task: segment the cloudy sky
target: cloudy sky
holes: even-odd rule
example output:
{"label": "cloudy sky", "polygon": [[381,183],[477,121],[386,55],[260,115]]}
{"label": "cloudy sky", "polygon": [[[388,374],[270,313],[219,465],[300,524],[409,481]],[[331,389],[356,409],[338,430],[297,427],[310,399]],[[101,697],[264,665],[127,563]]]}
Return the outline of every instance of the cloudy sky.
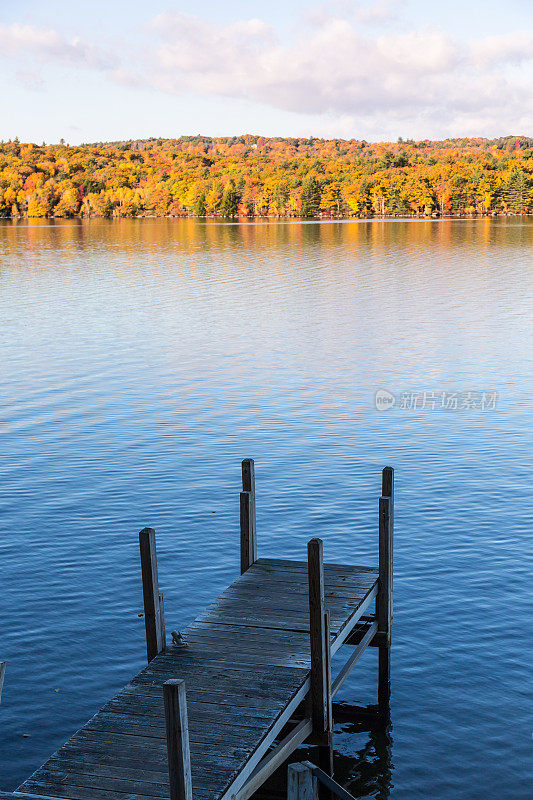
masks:
{"label": "cloudy sky", "polygon": [[533,0],[360,0],[263,0],[205,0],[200,3],[163,0],[90,0],[81,4],[59,0],[0,0],[0,81],[1,91],[0,138],[55,142],[62,138],[71,143],[187,134],[228,135],[248,132],[265,135],[318,136],[387,140],[474,135],[533,134]]}

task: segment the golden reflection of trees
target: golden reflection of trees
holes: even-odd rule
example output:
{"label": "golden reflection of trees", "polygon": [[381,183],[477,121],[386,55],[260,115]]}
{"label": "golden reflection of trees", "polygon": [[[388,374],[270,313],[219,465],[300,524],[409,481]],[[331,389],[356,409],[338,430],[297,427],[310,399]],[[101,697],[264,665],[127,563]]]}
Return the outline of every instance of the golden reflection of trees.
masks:
{"label": "golden reflection of trees", "polygon": [[238,270],[248,258],[266,274],[282,253],[288,263],[318,264],[325,273],[336,269],[336,265],[363,267],[368,274],[377,277],[390,267],[405,275],[423,275],[429,271],[440,272],[434,265],[443,264],[447,271],[472,248],[486,252],[488,266],[491,248],[496,244],[507,247],[527,245],[530,241],[531,226],[513,224],[513,220],[364,220],[321,222],[284,221],[255,223],[243,218],[227,224],[207,219],[144,219],[6,220],[0,222],[3,238],[10,249],[24,248],[25,261],[34,260],[37,267],[44,252],[53,253],[62,269],[68,269],[67,258],[90,248],[93,254],[99,249],[119,255],[124,269],[135,269],[139,263],[150,264],[154,272],[159,262],[167,269],[172,262],[178,270],[183,261],[211,257],[213,268],[227,273],[232,267]]}

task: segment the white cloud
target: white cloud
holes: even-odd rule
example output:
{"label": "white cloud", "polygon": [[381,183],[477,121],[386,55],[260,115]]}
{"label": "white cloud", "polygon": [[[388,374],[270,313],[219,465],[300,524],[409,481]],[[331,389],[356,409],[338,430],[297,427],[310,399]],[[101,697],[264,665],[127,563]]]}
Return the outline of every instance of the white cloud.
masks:
{"label": "white cloud", "polygon": [[404,6],[404,0],[375,0],[371,2],[364,0],[328,0],[311,7],[303,17],[313,24],[321,24],[334,16],[346,18],[361,25],[377,25],[390,24],[398,19],[399,7]]}
{"label": "white cloud", "polygon": [[52,60],[64,62],[74,65],[106,70],[116,65],[116,58],[113,54],[104,52],[101,48],[96,47],[85,42],[79,36],[69,39],[52,29],[45,29],[30,25],[22,25],[16,22],[9,25],[0,23],[0,53],[13,57],[27,55],[31,55],[43,60]]}
{"label": "white cloud", "polygon": [[270,27],[258,20],[215,26],[190,15],[181,14],[158,17],[153,26],[160,40],[145,71],[145,80],[154,87],[170,93],[192,92],[242,98],[299,113],[338,116],[371,126],[376,119],[384,130],[395,123],[416,120],[432,135],[447,128],[457,128],[473,117],[484,121],[485,129],[500,125],[503,118],[510,127],[525,121],[533,125],[533,102],[530,88],[508,74],[504,77],[501,66],[533,59],[532,36],[492,37],[468,43],[460,42],[436,29],[372,34],[348,17],[340,15],[322,16],[319,23],[311,23],[288,44],[281,44]]}
{"label": "white cloud", "polygon": [[517,31],[516,33],[496,36],[489,36],[477,42],[472,42],[472,54],[482,65],[519,64],[533,60],[533,33]]}
{"label": "white cloud", "polygon": [[246,79],[245,65],[251,63],[255,64],[261,53],[275,45],[275,34],[273,28],[259,19],[239,21],[222,26],[216,27],[199,18],[183,13],[173,13],[167,12],[156,17],[151,25],[163,42],[157,49],[156,61],[166,72],[187,75],[193,75],[203,84],[202,78],[206,78],[205,90],[209,92],[209,87],[212,81],[215,92],[218,85],[216,78],[221,69],[238,77],[240,84]]}
{"label": "white cloud", "polygon": [[497,135],[505,131],[529,133],[533,127],[533,34],[522,32],[463,41],[435,28],[410,29],[393,21],[402,0],[368,3],[338,0],[316,7],[291,38],[281,39],[271,25],[258,18],[215,24],[192,14],[168,12],[155,16],[145,30],[141,45],[104,50],[78,38],[69,39],[58,32],[21,24],[0,25],[0,51],[27,69],[26,56],[103,71],[113,83],[132,88],[151,88],[168,94],[228,97],[294,113],[316,121],[317,134],[383,138],[397,134],[430,137],[450,135]]}
{"label": "white cloud", "polygon": [[425,30],[402,34],[392,34],[378,37],[376,41],[377,50],[381,57],[380,62],[386,70],[398,72],[408,79],[410,73],[415,77],[426,75],[431,73],[440,75],[454,69],[461,64],[465,55],[463,48],[456,43],[449,37],[435,30]]}

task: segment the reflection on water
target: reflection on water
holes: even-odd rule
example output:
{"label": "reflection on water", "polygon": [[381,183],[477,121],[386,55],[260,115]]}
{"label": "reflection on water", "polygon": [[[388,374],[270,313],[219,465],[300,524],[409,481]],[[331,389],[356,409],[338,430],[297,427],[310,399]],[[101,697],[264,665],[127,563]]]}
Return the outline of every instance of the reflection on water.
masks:
{"label": "reflection on water", "polygon": [[[377,503],[382,465],[396,466],[395,589],[391,716],[394,727],[394,770],[390,761],[390,731],[338,719],[335,740],[337,777],[358,796],[460,800],[505,796],[520,800],[529,796],[531,733],[526,704],[531,645],[528,634],[531,554],[531,267],[532,221],[515,220],[217,224],[170,220],[7,222],[0,225],[1,340],[0,424],[3,455],[0,468],[2,594],[0,656],[9,660],[1,707],[0,788],[13,789],[142,666],[144,648],[136,532],[146,524],[156,528],[168,629],[184,627],[238,572],[238,503],[240,459],[256,458],[260,554],[303,558],[308,537],[322,536],[327,560],[373,563],[377,560]],[[375,410],[374,393],[379,388],[391,391],[499,391],[497,411]],[[376,654],[367,652],[341,690],[344,703],[364,705],[375,697]]]}
{"label": "reflection on water", "polygon": [[[358,706],[343,702],[333,704],[335,723],[335,740],[344,739],[350,744],[350,755],[346,754],[337,748],[334,754],[334,779],[356,798],[374,797],[378,800],[386,800],[391,796],[393,767],[392,758],[392,726],[389,717],[379,714],[378,705]],[[254,800],[284,800],[287,796],[287,767],[285,763],[268,780],[254,796]],[[316,749],[304,744],[290,757],[289,762],[299,762],[308,761],[319,764]]]}
{"label": "reflection on water", "polygon": [[[336,780],[348,789],[355,798],[374,797],[378,800],[387,800],[391,793],[393,768],[392,750],[393,742],[391,722],[380,715],[376,706],[358,707],[344,703],[335,705],[335,720],[340,724],[342,733],[353,737],[352,744],[354,751],[349,755],[337,752],[335,759],[335,768]],[[360,747],[356,744],[357,740],[364,742]]]}

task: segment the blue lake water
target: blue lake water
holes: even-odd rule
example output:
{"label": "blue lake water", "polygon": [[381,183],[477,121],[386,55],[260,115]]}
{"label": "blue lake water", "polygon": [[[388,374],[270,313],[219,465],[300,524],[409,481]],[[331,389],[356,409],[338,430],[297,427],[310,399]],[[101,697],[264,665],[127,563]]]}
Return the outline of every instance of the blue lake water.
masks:
{"label": "blue lake water", "polygon": [[[533,349],[531,320],[533,220],[532,219],[219,224],[166,220],[0,223],[0,435],[1,612],[0,658],[8,661],[0,713],[0,789],[13,790],[145,664],[137,533],[146,524],[156,529],[168,629],[182,628],[238,574],[238,502],[241,458],[255,457],[260,555],[304,558],[307,539],[321,535],[328,561],[377,563],[377,506],[382,465],[396,467],[395,580],[390,739],[377,741],[355,726],[337,723],[335,741],[338,776],[359,797],[444,800],[521,799],[531,796],[533,722],[531,718],[532,400]],[[342,700],[362,706],[376,701],[376,652],[367,652],[342,689]],[[396,395],[390,411],[377,411],[373,394],[381,388]],[[443,393],[451,405],[456,391],[458,409],[437,410]]]}

